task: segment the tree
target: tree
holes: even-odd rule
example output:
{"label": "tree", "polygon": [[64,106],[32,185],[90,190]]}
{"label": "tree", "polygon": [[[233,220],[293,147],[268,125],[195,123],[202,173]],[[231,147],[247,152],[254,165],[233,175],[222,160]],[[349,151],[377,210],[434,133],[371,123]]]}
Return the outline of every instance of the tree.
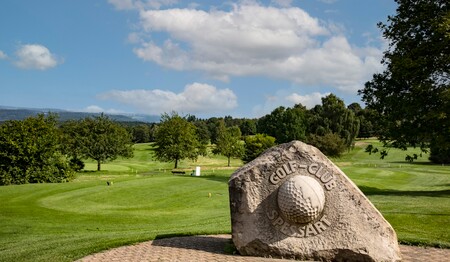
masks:
{"label": "tree", "polygon": [[242,157],[244,151],[244,147],[241,140],[240,141],[241,135],[240,129],[236,126],[227,128],[224,127],[219,129],[219,134],[215,150],[214,148],[213,153],[217,154],[221,154],[227,157],[228,161],[227,167],[231,166],[230,165],[230,161],[231,157]]}
{"label": "tree", "polygon": [[103,114],[99,115],[101,116],[91,118],[90,116],[79,122],[78,130],[78,134],[80,141],[80,149],[84,158],[90,158],[97,161],[97,170],[101,171],[101,164],[106,162],[115,160],[118,157],[124,157],[129,158],[133,156],[133,145],[131,136],[125,128],[114,122],[110,118]]}
{"label": "tree", "polygon": [[7,121],[0,126],[0,185],[15,184],[53,182],[64,182],[73,179],[74,173],[69,166],[69,162],[60,151],[60,132],[56,125],[56,115],[51,114],[47,116],[41,114],[35,117],[29,117],[22,121],[13,120]]}
{"label": "tree", "polygon": [[254,119],[244,119],[240,125],[239,127],[243,136],[247,136],[256,134],[256,120]]}
{"label": "tree", "polygon": [[[344,102],[333,94],[330,94],[322,99],[322,105],[318,105],[309,111],[309,133],[308,142],[313,143],[323,144],[327,141],[329,142],[334,141],[333,144],[340,145],[340,141],[336,141],[335,136],[337,136],[344,142],[343,147],[337,146],[334,148],[344,150],[352,147],[359,132],[360,123],[353,110],[346,108]],[[355,104],[351,108],[355,109]],[[322,138],[316,137],[318,136],[322,136]]]}
{"label": "tree", "polygon": [[264,134],[255,134],[257,135],[247,136],[246,135],[245,140],[243,161],[247,163],[251,161],[256,158],[267,149],[273,147],[275,144],[275,138],[271,136]]}
{"label": "tree", "polygon": [[378,128],[376,123],[377,113],[373,110],[366,108],[363,109],[358,103],[353,103],[348,106],[349,110],[353,111],[356,116],[358,119],[360,124],[358,136],[360,138],[368,138],[373,137],[377,135],[377,130]]}
{"label": "tree", "polygon": [[364,89],[358,91],[368,108],[375,110],[379,115],[378,121],[380,125],[379,138],[386,147],[390,146],[406,150],[408,146],[419,147],[424,151],[431,149],[432,161],[441,162],[449,162],[444,159],[450,159],[450,60],[450,2],[446,0],[419,0],[415,1],[403,0],[396,0],[398,7],[395,16],[389,16],[386,24],[381,23],[377,24],[382,31],[384,37],[389,40],[389,46],[385,53],[382,61],[386,69],[381,73],[374,74],[372,80],[366,83]]}
{"label": "tree", "polygon": [[188,122],[188,121],[180,116],[175,111],[170,115],[164,113],[161,117],[161,122],[158,127],[155,134],[155,156],[158,160],[168,162],[175,161],[174,168],[177,168],[179,161],[186,158],[195,159],[198,157],[199,151],[198,152],[199,142],[196,133],[196,128],[193,123]]}
{"label": "tree", "polygon": [[307,124],[306,113],[307,111],[305,107],[300,104],[296,104],[293,108],[285,108],[281,106],[272,111],[271,114],[265,116],[259,119],[257,125],[257,129],[258,133],[262,133],[267,134],[276,138],[277,143],[284,143],[289,142],[293,140],[305,140],[306,136]]}
{"label": "tree", "polygon": [[196,150],[197,150],[197,156],[201,155],[203,156],[207,156],[208,154],[208,146],[210,142],[210,138],[211,136],[207,125],[205,121],[197,120],[193,123],[196,129],[196,136],[198,140],[199,143]]}
{"label": "tree", "polygon": [[132,137],[132,141],[135,143],[147,143],[151,141],[151,133],[152,129],[150,125],[146,124],[140,124],[129,128],[131,129]]}
{"label": "tree", "polygon": [[213,118],[209,118],[206,122],[210,136],[210,141],[213,145],[214,144],[217,142],[219,134],[219,130],[221,126],[221,125],[225,126],[225,123],[223,119],[221,118],[211,117]]}
{"label": "tree", "polygon": [[84,141],[84,137],[87,132],[82,132],[81,128],[80,121],[74,120],[69,120],[61,124],[60,129],[62,131],[61,140],[61,148],[62,152],[70,158],[70,165],[75,171],[79,171],[83,169],[85,165],[82,159],[84,155],[84,149],[83,145]]}

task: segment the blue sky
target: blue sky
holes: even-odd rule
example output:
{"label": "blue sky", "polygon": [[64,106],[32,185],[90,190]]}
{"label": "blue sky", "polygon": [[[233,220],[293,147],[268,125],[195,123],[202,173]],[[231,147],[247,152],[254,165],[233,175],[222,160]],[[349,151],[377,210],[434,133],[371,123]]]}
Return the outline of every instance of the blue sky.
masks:
{"label": "blue sky", "polygon": [[176,111],[181,114],[193,114],[199,117],[225,116],[242,117],[259,117],[280,106],[290,107],[299,102],[309,108],[320,102],[321,97],[333,92],[348,104],[361,101],[356,91],[376,72],[383,70],[380,60],[387,45],[375,24],[394,14],[396,6],[394,0],[317,0],[215,1],[139,0],[3,0],[0,5],[0,106],[50,108],[92,112],[160,114],[164,112]]}

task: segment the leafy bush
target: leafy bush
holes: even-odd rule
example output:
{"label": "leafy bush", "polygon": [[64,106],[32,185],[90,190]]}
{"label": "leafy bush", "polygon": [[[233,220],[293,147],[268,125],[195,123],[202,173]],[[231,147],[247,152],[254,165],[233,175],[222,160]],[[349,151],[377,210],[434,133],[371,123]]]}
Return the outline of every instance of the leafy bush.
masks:
{"label": "leafy bush", "polygon": [[244,156],[242,160],[247,163],[251,161],[256,158],[267,149],[275,145],[275,138],[271,136],[269,136],[265,134],[257,134],[253,136],[247,136],[245,139],[245,151]]}
{"label": "leafy bush", "polygon": [[85,165],[85,163],[80,159],[76,158],[72,158],[71,160],[70,158],[69,165],[73,170],[77,172],[83,169],[84,169]]}
{"label": "leafy bush", "polygon": [[308,138],[308,143],[318,148],[323,153],[327,156],[332,157],[339,157],[346,149],[345,140],[340,137],[337,134],[333,133],[328,133],[322,136],[311,134]]}
{"label": "leafy bush", "polygon": [[59,143],[60,134],[56,124],[56,120],[55,116],[51,115],[46,118],[43,114],[36,117],[30,117],[22,121],[8,121],[0,125],[0,185],[51,182],[62,182],[67,181],[73,178],[74,174],[67,159],[59,151]]}

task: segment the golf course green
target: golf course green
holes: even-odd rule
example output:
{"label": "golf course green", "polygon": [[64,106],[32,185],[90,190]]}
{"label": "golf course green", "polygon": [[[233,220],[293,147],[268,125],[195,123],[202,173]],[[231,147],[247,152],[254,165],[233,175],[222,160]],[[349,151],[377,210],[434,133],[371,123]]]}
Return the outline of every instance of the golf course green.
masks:
{"label": "golf course green", "polygon": [[[102,165],[102,171],[96,172],[96,163],[87,161],[85,169],[73,182],[58,184],[35,184],[4,186],[0,187],[0,261],[72,261],[92,253],[115,247],[172,235],[214,234],[231,232],[227,184],[229,177],[243,162],[234,158],[229,169],[225,157],[212,155],[200,158],[195,162],[186,159],[180,163],[179,168],[186,171],[186,175],[171,175],[172,163],[164,163],[153,160],[151,144],[136,144],[133,159],[121,159]],[[385,160],[380,160],[379,156],[366,154],[363,149],[367,143],[378,144],[375,140],[358,141],[356,148],[340,158],[333,160],[361,189],[394,227],[402,243],[450,248],[450,166],[430,165],[426,156],[413,163],[404,162],[405,152],[392,149]],[[196,166],[201,166],[201,177],[194,177],[189,175]]]}

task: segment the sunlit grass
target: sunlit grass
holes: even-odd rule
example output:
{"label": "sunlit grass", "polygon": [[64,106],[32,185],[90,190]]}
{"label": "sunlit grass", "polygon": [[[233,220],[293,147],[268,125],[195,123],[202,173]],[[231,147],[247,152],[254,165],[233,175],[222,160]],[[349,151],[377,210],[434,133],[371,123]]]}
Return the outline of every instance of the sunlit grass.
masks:
{"label": "sunlit grass", "polygon": [[[411,149],[407,152],[396,149],[390,149],[387,157],[382,161],[378,155],[369,155],[364,152],[364,143],[357,147],[341,158],[333,160],[362,190],[392,225],[398,234],[399,240],[403,243],[450,247],[450,199],[450,166],[434,165],[427,161],[428,155],[424,155],[412,164],[404,160],[406,153],[420,153],[420,149]],[[381,145],[373,140],[363,142],[377,145]]]}
{"label": "sunlit grass", "polygon": [[[149,240],[162,235],[180,235],[230,233],[231,229],[228,198],[228,178],[235,169],[242,164],[240,160],[234,159],[231,168],[226,168],[227,158],[216,156],[200,157],[198,161],[184,160],[179,164],[181,169],[192,170],[201,165],[201,177],[193,177],[189,175],[171,175],[173,163],[162,163],[155,160],[149,144],[135,145],[135,156],[131,159],[122,159],[102,165],[102,172],[96,172],[96,163],[88,161],[84,172],[80,172],[73,182],[61,184],[34,184],[0,187],[0,261],[71,261],[89,254],[113,247]],[[362,190],[395,228],[401,242],[437,246],[450,247],[450,167],[425,163],[408,163],[404,161],[404,152],[393,150],[385,161],[376,156],[365,153],[363,147],[358,147],[341,158],[333,160]],[[114,183],[110,186],[106,185],[108,180]]]}

